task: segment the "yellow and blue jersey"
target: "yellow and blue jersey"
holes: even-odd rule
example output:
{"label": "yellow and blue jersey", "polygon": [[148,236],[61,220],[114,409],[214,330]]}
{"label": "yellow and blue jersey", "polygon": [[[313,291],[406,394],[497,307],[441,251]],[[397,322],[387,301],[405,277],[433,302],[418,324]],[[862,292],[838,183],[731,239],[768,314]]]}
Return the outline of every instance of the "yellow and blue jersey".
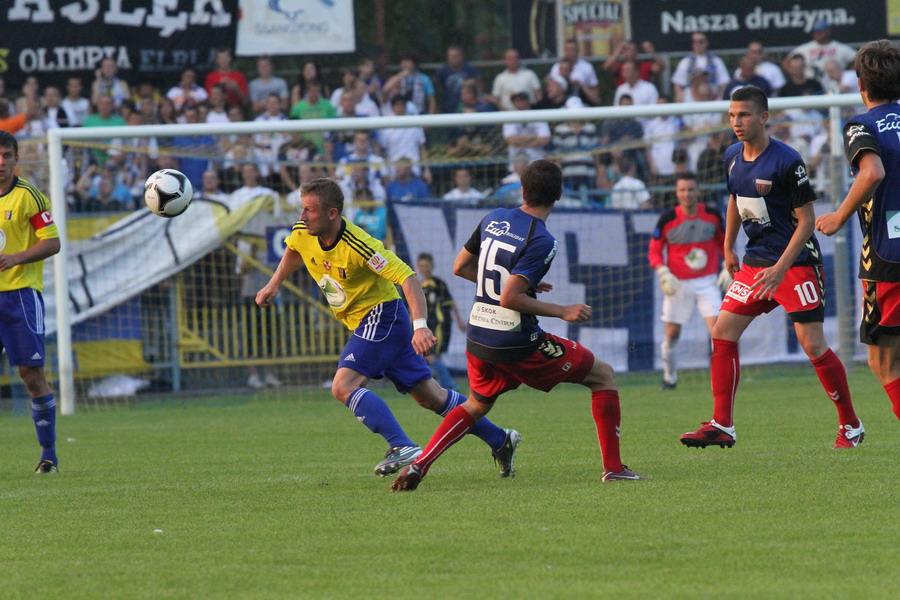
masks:
{"label": "yellow and blue jersey", "polygon": [[[50,202],[39,190],[26,180],[16,177],[10,190],[0,197],[0,254],[14,254],[31,248],[41,240],[57,238],[58,232],[50,214]],[[0,291],[8,291],[27,288],[31,288],[40,292],[43,288],[43,260],[20,265],[0,272]]]}
{"label": "yellow and blue jersey", "polygon": [[308,234],[305,224],[299,220],[292,228],[292,232],[285,240],[288,247],[301,255],[307,269],[322,291],[335,316],[351,330],[355,330],[362,320],[373,308],[382,303],[401,298],[396,288],[415,272],[392,252],[384,247],[383,243],[344,218],[336,240],[330,247],[322,247],[318,237]]}

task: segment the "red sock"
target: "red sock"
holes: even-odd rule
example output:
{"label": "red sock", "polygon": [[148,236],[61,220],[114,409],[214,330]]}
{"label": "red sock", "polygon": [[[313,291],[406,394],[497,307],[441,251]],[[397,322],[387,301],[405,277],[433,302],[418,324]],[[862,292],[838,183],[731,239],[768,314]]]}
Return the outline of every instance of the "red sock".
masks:
{"label": "red sock", "polygon": [[710,361],[711,369],[711,384],[714,401],[714,420],[719,424],[726,427],[733,427],[733,408],[736,391],[740,377],[740,367],[737,343],[721,339],[713,339],[713,350]]}
{"label": "red sock", "polygon": [[855,427],[859,427],[859,422],[853,407],[848,383],[844,366],[832,350],[828,349],[825,353],[815,359],[811,360],[817,375],[823,387],[835,404],[838,412],[840,425],[851,425]]}
{"label": "red sock", "polygon": [[891,400],[893,411],[899,420],[900,418],[900,379],[896,379],[883,387]]}
{"label": "red sock", "polygon": [[601,390],[592,392],[592,412],[598,436],[604,470],[617,473],[623,470],[619,449],[619,430],[621,415],[619,396],[617,390]]}
{"label": "red sock", "polygon": [[433,462],[445,451],[464,436],[474,424],[475,420],[461,404],[450,411],[444,418],[421,455],[414,463],[422,469],[421,473],[424,478]]}

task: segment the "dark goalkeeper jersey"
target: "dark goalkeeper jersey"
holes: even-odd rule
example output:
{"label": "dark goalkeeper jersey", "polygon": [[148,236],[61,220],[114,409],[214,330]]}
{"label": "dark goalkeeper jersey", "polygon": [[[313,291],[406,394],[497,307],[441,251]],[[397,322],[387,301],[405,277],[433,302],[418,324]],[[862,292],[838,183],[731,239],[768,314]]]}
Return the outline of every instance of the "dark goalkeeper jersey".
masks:
{"label": "dark goalkeeper jersey", "polygon": [[885,176],[870,199],[859,209],[858,214],[863,236],[859,273],[861,279],[892,282],[900,282],[900,171],[897,167],[900,163],[900,106],[894,102],[874,107],[867,112],[848,120],[843,130],[844,148],[854,176],[858,173],[860,157],[868,151],[878,154],[884,166]]}
{"label": "dark goalkeeper jersey", "polygon": [[[816,200],[815,194],[810,185],[805,165],[799,154],[792,147],[771,138],[769,144],[762,154],[753,161],[747,161],[742,158],[743,142],[739,142],[726,149],[724,160],[726,166],[728,191],[735,198],[742,222],[742,227],[748,238],[743,264],[756,267],[766,267],[774,265],[784,252],[797,227],[797,219],[794,209]],[[813,233],[793,265],[821,265],[821,254],[817,239]]]}

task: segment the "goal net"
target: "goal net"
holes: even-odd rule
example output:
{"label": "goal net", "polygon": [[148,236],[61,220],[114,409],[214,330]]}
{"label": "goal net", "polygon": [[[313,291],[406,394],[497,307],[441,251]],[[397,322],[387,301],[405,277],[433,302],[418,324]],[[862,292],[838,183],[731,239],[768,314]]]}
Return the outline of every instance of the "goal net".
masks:
{"label": "goal net", "polygon": [[[423,252],[433,256],[435,275],[445,281],[464,320],[472,303],[471,283],[452,276],[452,260],[488,209],[521,201],[517,172],[538,155],[561,162],[566,191],[548,225],[561,247],[548,276],[554,290],[545,297],[557,303],[590,303],[594,316],[584,325],[542,318],[544,329],[580,341],[621,372],[652,372],[659,369],[661,293],[647,259],[647,245],[661,210],[674,204],[675,171],[696,171],[704,201],[723,209],[726,196],[721,154],[732,141],[725,101],[689,104],[297,121],[293,120],[52,130],[48,138],[21,141],[20,173],[52,198],[54,217],[64,237],[63,251],[45,265],[49,372],[59,388],[64,412],[73,412],[76,403],[102,403],[148,391],[178,399],[195,394],[327,385],[349,331],[333,318],[318,289],[302,268],[284,287],[276,305],[264,311],[252,301],[278,264],[286,235],[299,216],[299,184],[318,176],[335,177],[345,190],[345,215],[381,239],[411,266]],[[823,210],[847,188],[847,170],[839,151],[840,108],[859,104],[856,96],[773,99],[771,133],[797,147],[806,161]],[[857,288],[849,268],[858,243],[850,226],[841,238],[819,238],[826,257],[828,338],[845,358],[861,352],[847,331],[855,320]],[[742,361],[748,364],[806,360],[783,310],[755,321],[742,340]],[[158,218],[142,206],[143,181],[153,170],[178,168],[193,180],[194,200],[186,213],[174,219]],[[709,336],[697,315],[685,327],[678,348],[680,369],[707,367]],[[450,315],[449,344],[442,361],[465,383],[465,337]]]}

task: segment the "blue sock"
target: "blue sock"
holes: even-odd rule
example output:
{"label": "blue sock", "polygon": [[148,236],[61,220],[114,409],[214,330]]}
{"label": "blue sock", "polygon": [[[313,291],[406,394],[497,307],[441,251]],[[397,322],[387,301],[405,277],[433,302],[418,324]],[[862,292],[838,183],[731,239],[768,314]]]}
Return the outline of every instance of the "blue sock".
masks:
{"label": "blue sock", "polygon": [[32,411],[32,417],[35,423],[38,441],[42,448],[42,453],[41,460],[50,460],[56,465],[58,461],[55,448],[56,434],[55,426],[56,414],[56,405],[53,393],[40,397],[31,399]]}
{"label": "blue sock", "polygon": [[409,439],[385,402],[378,396],[369,390],[361,387],[351,392],[346,404],[360,422],[373,432],[382,436],[392,448],[402,446],[415,446],[414,442]]}
{"label": "blue sock", "polygon": [[445,364],[438,358],[435,358],[431,365],[433,370],[437,376],[437,379],[441,387],[443,387],[449,390],[456,390],[457,386]]}
{"label": "blue sock", "polygon": [[[477,437],[482,440],[493,450],[499,449],[505,443],[506,437],[506,432],[494,424],[485,417],[483,417],[474,424],[468,433]],[[443,417],[447,414],[454,408],[464,403],[466,398],[454,390],[448,390],[448,395],[447,400],[443,408],[439,414]]]}

